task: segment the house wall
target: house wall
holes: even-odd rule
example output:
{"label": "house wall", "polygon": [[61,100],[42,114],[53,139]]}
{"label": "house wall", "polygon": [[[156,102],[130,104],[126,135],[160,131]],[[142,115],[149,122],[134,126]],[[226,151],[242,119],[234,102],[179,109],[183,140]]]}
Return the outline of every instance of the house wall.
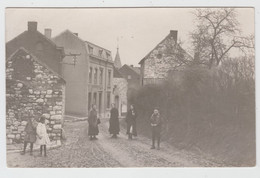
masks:
{"label": "house wall", "polygon": [[49,66],[55,71],[61,74],[61,68],[60,64],[62,57],[62,52],[61,50],[57,50],[57,48],[54,43],[50,42],[44,35],[37,31],[26,31],[9,42],[7,42],[6,47],[6,56],[8,57],[18,49],[21,47],[23,47],[28,50],[34,55],[38,58],[42,60],[45,64]]}
{"label": "house wall", "polygon": [[73,64],[73,56],[67,56],[63,59],[62,68],[63,77],[66,82],[66,100],[65,113],[69,115],[87,116],[88,112],[88,104],[87,106],[88,100],[88,69],[89,61],[84,42],[80,40],[77,36],[67,31],[56,37],[52,40],[59,46],[61,46],[65,49],[65,54],[73,53],[71,54],[80,54],[80,56],[77,56],[77,61],[75,66],[70,64]]}
{"label": "house wall", "polygon": [[25,126],[29,117],[32,117],[38,120],[42,115],[46,116],[47,131],[52,142],[60,142],[63,119],[64,95],[65,89],[65,83],[56,75],[36,61],[24,58],[17,58],[15,56],[7,62],[6,67],[6,132],[7,144],[18,143],[22,142],[24,138],[25,132],[24,133]]}
{"label": "house wall", "polygon": [[[89,110],[92,104],[96,104],[98,112],[101,118],[105,117],[109,117],[110,105],[112,102],[112,97],[113,81],[114,83],[113,76],[113,64],[110,62],[105,61],[100,59],[93,56],[90,56],[90,63],[89,68],[93,68],[92,69],[92,75],[91,73],[92,79],[88,81],[88,97],[89,95],[90,99],[88,102],[88,108]],[[101,80],[100,73],[101,69],[103,72],[102,79],[102,83],[100,82]],[[94,73],[95,75],[95,70],[97,70],[97,79],[95,83],[95,78]],[[108,100],[108,93],[110,93],[110,103]],[[110,80],[108,74],[110,70]],[[109,86],[109,80],[111,81]],[[89,77],[90,74],[87,76]],[[90,69],[89,70],[90,73]]]}
{"label": "house wall", "polygon": [[128,84],[126,79],[124,78],[114,78],[113,81],[114,86],[113,97],[113,103],[115,103],[117,108],[118,108],[119,112],[119,116],[125,116],[127,111],[127,98]]}

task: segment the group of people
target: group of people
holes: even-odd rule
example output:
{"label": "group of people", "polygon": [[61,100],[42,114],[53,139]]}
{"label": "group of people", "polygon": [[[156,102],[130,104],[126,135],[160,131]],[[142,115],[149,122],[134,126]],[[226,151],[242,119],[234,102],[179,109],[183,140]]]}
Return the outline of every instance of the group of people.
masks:
{"label": "group of people", "polygon": [[41,117],[38,123],[35,118],[32,117],[28,119],[27,123],[25,127],[24,146],[23,151],[20,153],[23,155],[25,154],[27,145],[30,144],[30,155],[33,155],[33,149],[34,143],[40,145],[40,152],[39,156],[42,156],[43,150],[45,158],[47,156],[46,145],[50,143],[50,141],[47,131],[45,123],[45,116],[41,116]]}
{"label": "group of people", "polygon": [[[159,151],[160,147],[161,129],[163,121],[158,109],[159,108],[154,108],[153,114],[151,115],[150,119],[152,134],[152,145],[151,149],[155,149],[155,142],[157,139],[157,148]],[[88,122],[89,123],[88,134],[90,138],[90,140],[96,140],[99,132],[98,125],[101,123],[99,118],[98,117],[96,106],[97,105],[93,104],[89,113]],[[127,130],[126,134],[128,135],[128,139],[133,139],[133,136],[137,137],[136,121],[137,123],[137,113],[135,108],[134,105],[130,105],[130,109],[128,111],[126,116]],[[118,110],[115,106],[115,104],[111,104],[110,116],[109,125],[109,132],[112,136],[112,138],[116,138],[120,131],[119,120],[119,114]]]}

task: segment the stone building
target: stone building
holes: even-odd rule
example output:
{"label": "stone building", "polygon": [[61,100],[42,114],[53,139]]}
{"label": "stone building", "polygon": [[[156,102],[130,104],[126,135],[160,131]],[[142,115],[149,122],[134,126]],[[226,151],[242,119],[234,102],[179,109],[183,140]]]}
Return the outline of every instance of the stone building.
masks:
{"label": "stone building", "polygon": [[177,31],[173,30],[171,30],[169,34],[151,51],[138,63],[141,65],[141,76],[140,81],[141,85],[162,83],[161,82],[168,76],[169,72],[177,69],[182,66],[186,64],[187,62],[192,60],[192,57],[184,50],[182,48],[177,42]]}
{"label": "stone building", "polygon": [[129,65],[125,64],[119,70],[119,71],[121,74],[126,80],[128,84],[127,93],[127,97],[130,105],[131,101],[131,96],[134,96],[140,86],[140,68],[138,67],[134,67],[133,65]]}
{"label": "stone building", "polygon": [[121,61],[119,53],[119,48],[117,48],[117,53],[115,57],[114,64],[113,82],[114,87],[113,88],[113,102],[117,108],[119,112],[119,116],[125,116],[127,112],[127,98],[128,82],[120,72],[121,65]]}
{"label": "stone building", "polygon": [[42,115],[46,116],[47,129],[50,139],[54,144],[60,142],[62,125],[63,122],[65,90],[65,81],[59,74],[26,49],[22,47],[10,54],[6,61],[6,130],[7,144],[18,143],[22,142],[25,134],[24,132],[25,126],[29,117],[39,119]]}
{"label": "stone building", "polygon": [[24,127],[29,116],[30,117],[34,117],[38,119],[42,114],[46,115],[48,124],[48,132],[52,141],[60,141],[62,123],[65,104],[65,82],[61,75],[61,70],[60,63],[64,56],[63,48],[56,46],[48,37],[48,30],[45,30],[46,37],[37,30],[37,22],[28,22],[28,29],[13,39],[6,43],[6,121],[7,143],[21,142],[23,140],[24,132]]}
{"label": "stone building", "polygon": [[92,43],[79,38],[78,34],[70,31],[66,30],[52,39],[55,44],[62,46],[67,54],[78,54],[75,65],[71,62],[71,56],[66,56],[62,62],[62,66],[63,76],[66,81],[66,114],[70,115],[87,116],[90,108],[92,104],[96,104],[99,114],[104,117],[109,111],[112,99],[113,79],[113,62],[110,51]]}

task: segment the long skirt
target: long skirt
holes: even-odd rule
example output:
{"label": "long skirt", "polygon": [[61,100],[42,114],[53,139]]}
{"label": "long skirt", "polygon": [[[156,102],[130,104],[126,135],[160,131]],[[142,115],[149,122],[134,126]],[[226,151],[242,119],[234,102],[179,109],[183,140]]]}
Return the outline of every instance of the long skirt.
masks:
{"label": "long skirt", "polygon": [[136,123],[136,121],[134,120],[130,122],[127,122],[127,134],[131,134],[130,133],[134,136],[137,136]]}
{"label": "long skirt", "polygon": [[119,126],[119,120],[117,119],[110,119],[109,124],[110,122],[109,129],[110,134],[119,134],[120,129]]}
{"label": "long skirt", "polygon": [[88,135],[90,136],[94,136],[98,135],[99,132],[98,125],[94,126],[93,125],[89,125],[88,131]]}

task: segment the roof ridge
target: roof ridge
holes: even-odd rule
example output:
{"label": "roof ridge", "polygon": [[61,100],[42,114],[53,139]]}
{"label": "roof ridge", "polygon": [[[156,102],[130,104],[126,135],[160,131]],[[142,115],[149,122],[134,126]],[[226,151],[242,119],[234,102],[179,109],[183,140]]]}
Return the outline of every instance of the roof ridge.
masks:
{"label": "roof ridge", "polygon": [[42,61],[39,59],[28,50],[23,47],[21,47],[19,48],[8,57],[6,61],[7,63],[10,59],[11,61],[11,59],[15,54],[21,50],[22,50],[31,56],[33,56],[31,57],[43,66],[45,67],[53,73],[59,77],[65,82],[66,82],[64,78],[59,74],[56,72],[46,64]]}

